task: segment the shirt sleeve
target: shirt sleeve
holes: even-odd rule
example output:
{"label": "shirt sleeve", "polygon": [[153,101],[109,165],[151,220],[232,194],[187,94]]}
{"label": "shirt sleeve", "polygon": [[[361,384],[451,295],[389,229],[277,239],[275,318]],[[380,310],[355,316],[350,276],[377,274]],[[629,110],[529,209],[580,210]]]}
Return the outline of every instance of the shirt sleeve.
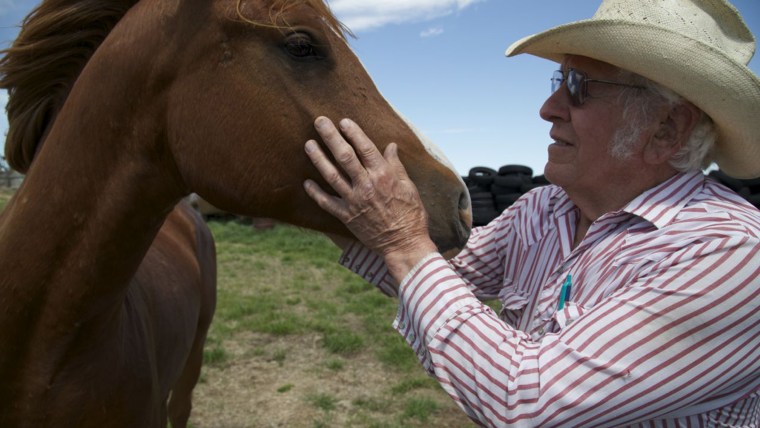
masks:
{"label": "shirt sleeve", "polygon": [[[464,249],[448,262],[458,274],[468,289],[480,299],[494,299],[498,297],[504,279],[504,258],[516,239],[512,220],[518,210],[518,206],[506,210],[503,214],[488,225],[473,230]],[[381,256],[364,247],[361,243],[355,242],[344,251],[339,261],[342,265],[374,285],[388,296],[397,297],[398,285],[388,271]]]}
{"label": "shirt sleeve", "polygon": [[758,296],[760,268],[755,257],[760,249],[757,239],[729,237],[709,240],[673,250],[668,256],[646,261],[646,268],[626,286],[592,308],[582,311],[558,333],[547,334],[539,342],[508,326],[472,294],[468,285],[440,255],[431,254],[413,269],[400,285],[399,308],[395,326],[417,354],[422,364],[471,418],[487,426],[619,426],[716,409],[760,389],[760,366]]}
{"label": "shirt sleeve", "polygon": [[386,295],[393,297],[398,296],[397,289],[398,285],[389,272],[381,256],[365,247],[360,242],[355,242],[345,249],[339,261],[339,263],[375,286]]}

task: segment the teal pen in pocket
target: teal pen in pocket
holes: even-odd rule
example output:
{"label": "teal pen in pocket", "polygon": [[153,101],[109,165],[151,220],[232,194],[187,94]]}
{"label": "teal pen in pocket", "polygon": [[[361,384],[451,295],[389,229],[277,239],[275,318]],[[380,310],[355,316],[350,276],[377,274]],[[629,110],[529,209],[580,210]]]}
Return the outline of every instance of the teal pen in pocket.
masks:
{"label": "teal pen in pocket", "polygon": [[564,307],[566,302],[569,301],[571,292],[572,284],[572,275],[569,273],[561,288],[558,310],[562,310]]}

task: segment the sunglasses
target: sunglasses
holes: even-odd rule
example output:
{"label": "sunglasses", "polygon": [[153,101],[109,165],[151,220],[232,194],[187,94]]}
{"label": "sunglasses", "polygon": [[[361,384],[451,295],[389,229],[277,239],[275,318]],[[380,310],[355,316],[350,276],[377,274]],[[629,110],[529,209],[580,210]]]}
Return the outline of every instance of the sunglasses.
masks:
{"label": "sunglasses", "polygon": [[592,79],[588,79],[585,73],[569,68],[566,73],[560,70],[554,72],[551,79],[551,90],[553,94],[561,87],[563,82],[567,82],[566,86],[573,106],[580,106],[590,97],[588,93],[588,83],[598,83],[607,84],[638,89],[646,89],[645,87],[609,81]]}

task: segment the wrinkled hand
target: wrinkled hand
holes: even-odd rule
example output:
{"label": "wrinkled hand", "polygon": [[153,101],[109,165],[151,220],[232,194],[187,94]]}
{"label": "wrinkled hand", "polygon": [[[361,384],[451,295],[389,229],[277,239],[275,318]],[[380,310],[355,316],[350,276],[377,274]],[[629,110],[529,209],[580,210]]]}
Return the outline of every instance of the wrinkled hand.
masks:
{"label": "wrinkled hand", "polygon": [[307,141],[305,151],[322,176],[339,196],[334,196],[327,193],[315,182],[308,180],[304,183],[305,190],[318,205],[342,221],[355,236],[366,246],[384,257],[390,272],[400,281],[418,260],[437,248],[428,235],[428,218],[414,183],[410,180],[398,156],[397,144],[391,143],[382,154],[356,123],[346,119],[339,122],[340,132],[329,119],[320,116],[315,122],[316,129],[337,162],[337,167],[314,140]]}

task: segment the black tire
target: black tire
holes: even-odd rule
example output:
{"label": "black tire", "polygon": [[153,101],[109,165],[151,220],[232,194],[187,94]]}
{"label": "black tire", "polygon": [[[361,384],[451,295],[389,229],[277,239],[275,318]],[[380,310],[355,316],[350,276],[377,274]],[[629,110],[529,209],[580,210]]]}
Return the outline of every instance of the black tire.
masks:
{"label": "black tire", "polygon": [[733,190],[738,192],[742,188],[746,185],[739,180],[729,176],[721,171],[717,170],[709,172],[709,176]]}
{"label": "black tire", "polygon": [[756,194],[760,193],[760,177],[752,179],[745,179],[739,180],[745,187],[749,188],[752,193]]}
{"label": "black tire", "polygon": [[489,208],[493,209],[495,207],[493,198],[488,198],[490,199],[480,199],[472,200],[471,202],[471,206],[473,210],[483,208]]}
{"label": "black tire", "polygon": [[754,206],[759,209],[760,209],[760,193],[756,193],[756,194],[749,195],[749,196],[745,198]]}
{"label": "black tire", "polygon": [[471,181],[477,185],[483,187],[488,188],[493,182],[494,177],[497,175],[496,171],[490,168],[486,167],[473,167],[469,172],[468,176]]}
{"label": "black tire", "polygon": [[520,174],[529,176],[529,177],[533,175],[533,170],[529,167],[521,165],[506,165],[499,168],[498,175]]}
{"label": "black tire", "polygon": [[509,189],[519,189],[522,185],[526,184],[531,183],[531,177],[526,175],[518,174],[513,174],[509,175],[499,175],[494,178],[493,185]]}
{"label": "black tire", "polygon": [[521,185],[520,192],[523,193],[527,193],[532,190],[539,187],[544,187],[544,185],[540,184],[530,183],[532,184],[526,184],[522,186]]}
{"label": "black tire", "polygon": [[473,209],[473,226],[483,226],[489,223],[499,215],[495,208],[486,209],[482,208],[480,209]]}
{"label": "black tire", "polygon": [[470,194],[470,198],[471,202],[482,201],[492,201],[493,199],[493,195],[489,192],[484,192],[480,191],[478,192],[472,193]]}
{"label": "black tire", "polygon": [[517,193],[512,193],[510,194],[496,195],[494,199],[496,204],[497,209],[504,208],[508,207],[515,203],[523,194]]}

